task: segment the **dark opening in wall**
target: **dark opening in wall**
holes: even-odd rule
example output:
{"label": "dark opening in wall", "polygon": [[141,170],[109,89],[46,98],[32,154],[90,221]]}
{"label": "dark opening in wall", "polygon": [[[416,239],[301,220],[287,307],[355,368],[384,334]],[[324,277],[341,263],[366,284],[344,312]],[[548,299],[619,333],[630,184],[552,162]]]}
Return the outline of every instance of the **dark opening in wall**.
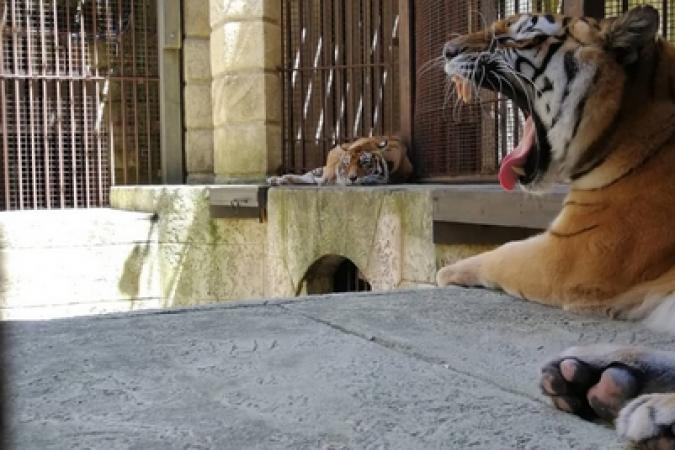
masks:
{"label": "dark opening in wall", "polygon": [[353,292],[368,291],[372,290],[370,285],[368,282],[358,269],[356,265],[346,258],[337,268],[333,277],[333,292]]}
{"label": "dark opening in wall", "polygon": [[307,271],[299,287],[297,295],[306,294],[310,295],[331,293],[350,292],[359,292],[372,290],[371,286],[365,277],[354,263],[350,260],[341,256],[333,255],[329,255],[321,258],[314,262]]}

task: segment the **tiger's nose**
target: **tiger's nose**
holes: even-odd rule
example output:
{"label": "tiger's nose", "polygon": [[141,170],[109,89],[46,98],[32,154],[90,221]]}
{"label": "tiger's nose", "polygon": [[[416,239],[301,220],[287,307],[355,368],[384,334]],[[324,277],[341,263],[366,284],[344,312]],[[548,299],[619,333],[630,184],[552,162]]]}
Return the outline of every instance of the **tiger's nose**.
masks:
{"label": "tiger's nose", "polygon": [[357,180],[358,176],[355,174],[351,174],[349,175],[349,179],[351,182],[355,182]]}
{"label": "tiger's nose", "polygon": [[459,55],[463,50],[462,46],[451,41],[446,43],[443,50],[443,54],[446,60],[450,60]]}

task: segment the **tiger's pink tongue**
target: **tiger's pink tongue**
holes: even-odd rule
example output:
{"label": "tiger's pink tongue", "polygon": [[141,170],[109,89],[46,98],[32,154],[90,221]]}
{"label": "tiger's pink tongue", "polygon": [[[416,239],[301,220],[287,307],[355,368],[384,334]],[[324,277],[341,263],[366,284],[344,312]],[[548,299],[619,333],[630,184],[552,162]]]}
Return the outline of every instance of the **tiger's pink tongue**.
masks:
{"label": "tiger's pink tongue", "polygon": [[536,130],[531,115],[525,122],[523,130],[523,136],[516,148],[505,157],[502,161],[499,172],[499,182],[504,189],[509,191],[513,190],[518,180],[519,174],[514,171],[514,168],[521,172],[528,155],[534,144],[534,139]]}

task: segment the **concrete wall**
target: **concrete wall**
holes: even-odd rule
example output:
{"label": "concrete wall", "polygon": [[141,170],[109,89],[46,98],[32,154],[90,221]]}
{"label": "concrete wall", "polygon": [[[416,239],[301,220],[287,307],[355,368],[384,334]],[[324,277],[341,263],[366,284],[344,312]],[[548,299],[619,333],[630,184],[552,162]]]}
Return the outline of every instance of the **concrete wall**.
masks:
{"label": "concrete wall", "polygon": [[267,231],[269,276],[267,293],[271,296],[289,296],[301,291],[303,277],[314,263],[327,256],[339,256],[351,260],[362,272],[375,291],[416,286],[433,286],[436,269],[434,247],[432,240],[431,197],[429,189],[401,188],[304,188],[300,189],[272,189],[268,195],[268,227]]}
{"label": "concrete wall", "polygon": [[375,290],[417,286],[433,286],[436,268],[435,253],[431,232],[431,195],[428,189],[355,188],[351,189],[273,189],[269,192],[267,224],[254,219],[210,219],[208,208],[208,187],[115,187],[111,197],[112,205],[117,208],[158,214],[158,238],[161,261],[161,284],[165,305],[172,306],[235,299],[293,296],[302,291],[303,279],[311,266],[324,256],[338,256],[349,259],[361,270]]}
{"label": "concrete wall", "polygon": [[115,208],[158,214],[158,240],[162,264],[161,281],[164,305],[170,306],[248,298],[293,296],[304,291],[303,282],[310,267],[329,256],[349,259],[360,269],[374,290],[434,286],[437,268],[446,263],[486,250],[487,246],[438,246],[433,243],[432,226],[432,189],[425,186],[328,188],[275,188],[268,192],[267,223],[261,223],[256,219],[210,219],[208,207],[208,186],[186,187],[117,187],[112,190],[111,201]]}
{"label": "concrete wall", "polygon": [[36,319],[162,307],[159,277],[158,229],[154,214],[125,212],[106,209],[90,210],[64,210],[8,212],[0,213],[0,319]]}
{"label": "concrete wall", "polygon": [[[134,310],[144,308],[164,308],[267,297],[291,297],[306,292],[309,283],[329,289],[335,262],[346,258],[355,264],[375,290],[433,286],[437,268],[446,263],[488,249],[480,246],[436,246],[432,241],[432,189],[423,186],[350,188],[277,188],[269,190],[267,222],[262,223],[256,219],[211,219],[209,208],[209,188],[205,186],[135,186],[113,188],[111,195],[112,209],[10,212],[0,213],[0,319],[36,319]],[[306,280],[311,267],[314,276],[326,278]]]}
{"label": "concrete wall", "polygon": [[237,299],[259,298],[264,296],[266,233],[266,225],[250,219],[214,220],[210,218],[208,206],[208,189],[203,186],[161,187],[138,187],[115,187],[111,194],[111,204],[116,208],[157,214],[157,240],[158,244],[160,291],[164,307],[184,306]]}

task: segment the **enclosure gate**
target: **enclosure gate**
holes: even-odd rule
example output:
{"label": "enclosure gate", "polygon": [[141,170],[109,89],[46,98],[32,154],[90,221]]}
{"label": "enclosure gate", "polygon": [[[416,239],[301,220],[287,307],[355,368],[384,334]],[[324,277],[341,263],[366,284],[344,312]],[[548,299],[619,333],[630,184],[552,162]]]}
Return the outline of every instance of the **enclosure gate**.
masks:
{"label": "enclosure gate", "polygon": [[158,54],[156,0],[3,0],[0,10],[0,123],[2,156],[0,160],[0,210],[104,206],[108,204],[110,184],[149,183],[160,180],[159,142],[160,138]]}
{"label": "enclosure gate", "polygon": [[284,85],[284,170],[300,172],[322,165],[327,151],[338,142],[345,142],[361,136],[392,134],[399,129],[398,40],[399,32],[398,0],[282,0],[284,55],[283,67]]}

